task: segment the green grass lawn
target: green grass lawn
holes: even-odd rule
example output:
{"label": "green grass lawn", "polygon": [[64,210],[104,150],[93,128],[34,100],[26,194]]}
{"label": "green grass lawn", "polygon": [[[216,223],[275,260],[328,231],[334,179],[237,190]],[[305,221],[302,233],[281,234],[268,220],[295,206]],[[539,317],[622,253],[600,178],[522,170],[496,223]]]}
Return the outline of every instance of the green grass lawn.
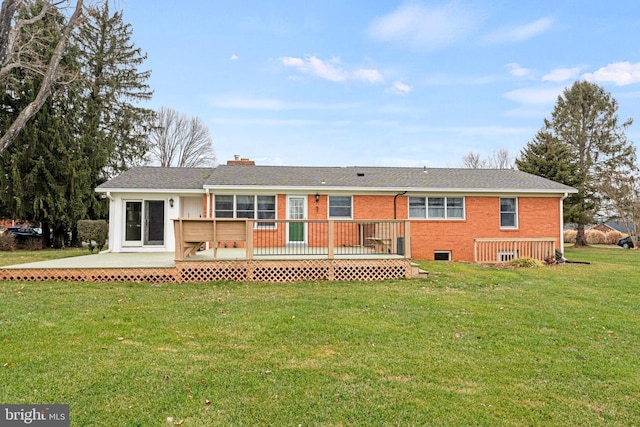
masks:
{"label": "green grass lawn", "polygon": [[215,283],[151,286],[147,284],[41,283],[0,283],[0,403],[70,403],[72,426],[153,426],[175,424],[187,426],[374,426],[474,425],[493,426],[640,426],[640,251],[593,249],[566,251],[567,258],[591,263],[527,269],[504,269],[449,262],[422,262],[422,267],[430,272],[429,279],[362,283],[329,283],[271,284]]}
{"label": "green grass lawn", "polygon": [[19,264],[41,261],[46,261],[70,257],[88,255],[90,254],[89,250],[85,248],[69,248],[65,249],[47,249],[31,251],[23,250],[0,252],[0,267]]}

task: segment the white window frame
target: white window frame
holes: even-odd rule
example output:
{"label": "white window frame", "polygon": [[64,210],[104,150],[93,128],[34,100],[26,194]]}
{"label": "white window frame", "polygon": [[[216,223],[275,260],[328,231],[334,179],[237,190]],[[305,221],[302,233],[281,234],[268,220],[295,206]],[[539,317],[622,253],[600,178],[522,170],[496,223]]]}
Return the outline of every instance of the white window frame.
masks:
{"label": "white window frame", "polygon": [[[519,215],[519,205],[518,198],[514,196],[515,197],[500,197],[499,204],[499,213],[500,229],[510,230],[514,230],[519,228],[519,223],[518,219]],[[509,211],[504,211],[503,213],[502,206],[502,199],[513,199],[514,201],[515,210],[513,212]],[[502,218],[503,214],[512,214],[514,217],[514,225],[503,225]]]}
{"label": "white window frame", "polygon": [[[333,195],[329,195],[327,203],[328,203],[328,217],[332,219],[352,219],[354,214],[353,209],[354,211],[353,200],[353,196]],[[337,198],[342,198],[346,199],[348,198],[350,202],[349,207],[349,216],[337,215],[332,215],[331,212],[332,207],[331,200]],[[346,206],[336,206],[340,208],[344,208]]]}
{"label": "white window frame", "polygon": [[[214,195],[213,212],[213,217],[222,219],[227,218],[238,218],[238,196],[245,197],[253,197],[253,216],[248,218],[244,216],[240,218],[250,219],[254,220],[254,228],[269,229],[273,229],[277,228],[277,222],[274,221],[277,219],[277,195],[261,194],[252,194],[248,195],[242,194],[236,194],[232,195],[224,194],[219,195]],[[259,218],[261,212],[269,212],[271,211],[259,210],[258,197],[273,197],[274,201],[274,218]],[[218,197],[231,197],[233,206],[232,211],[226,210],[221,212],[231,212],[233,216],[217,216],[218,210],[216,205]],[[239,212],[249,212],[251,211],[243,210]]]}
{"label": "white window frame", "polygon": [[[409,219],[443,220],[452,221],[466,220],[466,196],[412,196],[407,199],[409,204],[408,210],[409,214]],[[443,203],[444,217],[434,217],[429,215],[429,198],[434,199],[443,199]],[[462,217],[449,217],[449,208],[448,203],[449,199],[462,199]],[[411,199],[420,199],[424,201],[423,207],[424,211],[424,216],[413,216],[411,213]]]}
{"label": "white window frame", "polygon": [[[255,228],[268,229],[273,229],[277,228],[277,222],[274,221],[277,219],[277,196],[273,195],[256,195],[255,202],[255,213],[256,217]],[[273,197],[274,201],[273,206],[274,206],[273,213],[273,218],[259,218],[261,212],[271,212],[271,210],[260,210],[258,199],[261,197]]]}

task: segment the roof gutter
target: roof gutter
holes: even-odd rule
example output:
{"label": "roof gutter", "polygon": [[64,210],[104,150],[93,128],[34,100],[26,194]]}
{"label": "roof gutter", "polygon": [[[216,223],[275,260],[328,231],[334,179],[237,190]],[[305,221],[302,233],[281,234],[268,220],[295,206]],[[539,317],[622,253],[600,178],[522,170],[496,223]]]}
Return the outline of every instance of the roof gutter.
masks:
{"label": "roof gutter", "polygon": [[405,191],[398,193],[394,196],[394,220],[397,219],[397,197],[403,195],[404,195],[408,192],[407,191],[406,189]]}

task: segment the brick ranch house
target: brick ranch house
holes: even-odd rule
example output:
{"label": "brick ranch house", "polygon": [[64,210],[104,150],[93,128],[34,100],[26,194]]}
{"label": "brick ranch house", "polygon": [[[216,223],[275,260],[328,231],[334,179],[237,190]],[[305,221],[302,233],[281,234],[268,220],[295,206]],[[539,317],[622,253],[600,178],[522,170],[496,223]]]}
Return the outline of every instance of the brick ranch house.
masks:
{"label": "brick ranch house", "polygon": [[[491,250],[490,260],[499,262],[519,255],[520,249],[508,249],[504,242],[544,241],[563,251],[563,201],[574,188],[516,170],[435,168],[259,166],[247,159],[237,159],[213,168],[185,168],[135,167],[99,186],[96,190],[110,200],[109,221],[109,250],[115,252],[172,252],[177,249],[173,223],[176,218],[247,218],[252,221],[253,239],[258,242],[260,232],[282,230],[279,244],[312,244],[310,226],[313,221],[404,221],[408,230],[407,251],[413,259],[478,261],[479,243],[502,242]],[[375,230],[360,222],[358,226],[361,237],[349,242],[341,241],[336,246],[375,244]],[[378,238],[377,244],[384,239],[392,251],[400,253],[400,241]],[[308,221],[305,225],[277,222],[281,220]]]}

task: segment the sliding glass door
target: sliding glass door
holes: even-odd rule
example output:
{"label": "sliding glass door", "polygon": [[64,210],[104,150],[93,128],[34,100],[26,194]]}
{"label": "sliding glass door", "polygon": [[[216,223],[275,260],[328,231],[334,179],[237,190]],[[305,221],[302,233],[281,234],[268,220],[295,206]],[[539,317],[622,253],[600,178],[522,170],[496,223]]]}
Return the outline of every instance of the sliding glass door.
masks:
{"label": "sliding glass door", "polygon": [[144,201],[125,201],[125,208],[124,246],[151,246],[164,245],[165,215],[165,200],[146,200]]}

